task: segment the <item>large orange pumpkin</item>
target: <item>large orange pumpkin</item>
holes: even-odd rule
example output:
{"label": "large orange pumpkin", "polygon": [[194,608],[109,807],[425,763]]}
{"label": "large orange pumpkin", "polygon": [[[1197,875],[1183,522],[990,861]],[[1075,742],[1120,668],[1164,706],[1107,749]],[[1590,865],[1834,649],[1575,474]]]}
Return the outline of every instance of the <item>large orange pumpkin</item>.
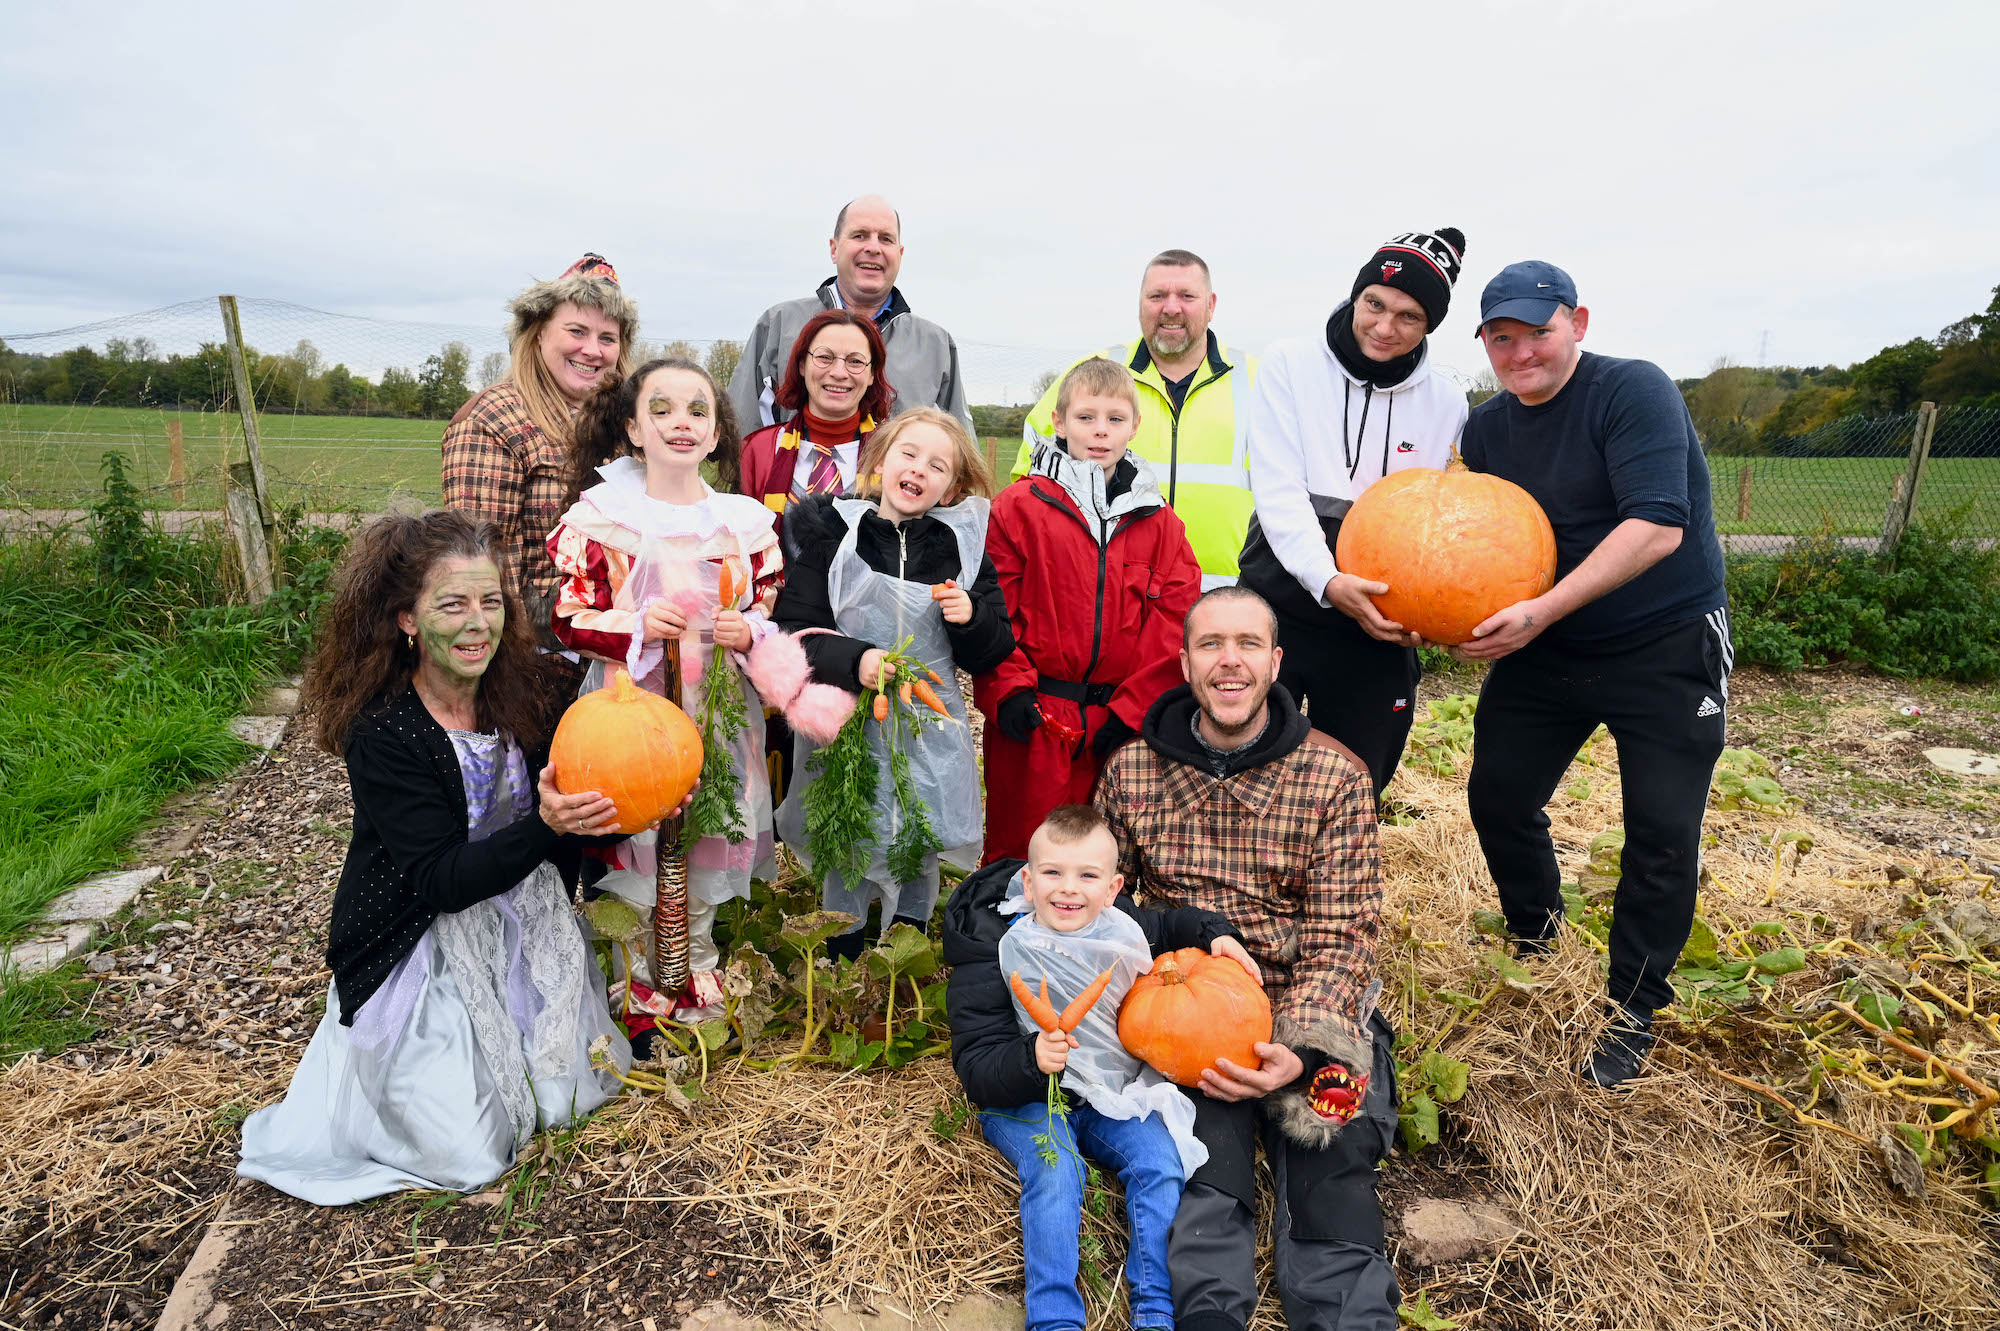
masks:
{"label": "large orange pumpkin", "polygon": [[1118,1033],[1124,1048],[1176,1083],[1190,1087],[1200,1086],[1201,1073],[1223,1057],[1251,1071],[1262,1066],[1253,1045],[1271,1040],[1273,1023],[1270,1005],[1260,985],[1233,959],[1215,956],[1199,948],[1186,948],[1158,957],[1151,971],[1135,980],[1119,1012]]}
{"label": "large orange pumpkin", "polygon": [[611,799],[617,807],[618,831],[632,834],[653,826],[680,804],[698,780],[703,761],[703,744],[697,727],[679,706],[638,687],[621,667],[610,684],[577,700],[560,721],[550,749],[557,789],[567,794],[594,790]]}
{"label": "large orange pumpkin", "polygon": [[1532,496],[1515,483],[1455,465],[1448,469],[1412,468],[1394,472],[1375,482],[1355,501],[1342,523],[1334,553],[1340,571],[1389,585],[1390,592],[1372,598],[1381,615],[1432,642],[1457,646],[1471,638],[1474,628],[1497,611],[1548,591],[1555,581],[1556,549],[1552,526]]}

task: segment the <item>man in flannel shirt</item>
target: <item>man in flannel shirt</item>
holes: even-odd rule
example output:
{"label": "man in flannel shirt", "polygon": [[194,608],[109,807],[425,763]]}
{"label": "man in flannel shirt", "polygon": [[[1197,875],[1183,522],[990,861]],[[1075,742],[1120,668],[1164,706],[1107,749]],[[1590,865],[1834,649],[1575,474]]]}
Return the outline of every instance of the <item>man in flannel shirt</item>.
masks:
{"label": "man in flannel shirt", "polygon": [[1187,684],[1163,695],[1146,716],[1140,739],[1113,753],[1094,796],[1120,843],[1120,872],[1147,906],[1211,909],[1235,925],[1262,972],[1275,1017],[1272,1043],[1258,1045],[1259,1069],[1219,1061],[1190,1096],[1210,1159],[1188,1182],[1169,1242],[1176,1322],[1181,1331],[1242,1331],[1257,1306],[1255,1157],[1259,1139],[1272,1166],[1276,1276],[1290,1326],[1394,1331],[1400,1297],[1386,1248],[1374,1174],[1396,1127],[1391,1028],[1374,1007],[1376,946],[1382,897],[1375,796],[1367,768],[1350,750],[1312,728],[1276,679],[1281,655],[1270,605],[1248,589],[1224,586],[1204,594],[1185,620],[1181,661]]}

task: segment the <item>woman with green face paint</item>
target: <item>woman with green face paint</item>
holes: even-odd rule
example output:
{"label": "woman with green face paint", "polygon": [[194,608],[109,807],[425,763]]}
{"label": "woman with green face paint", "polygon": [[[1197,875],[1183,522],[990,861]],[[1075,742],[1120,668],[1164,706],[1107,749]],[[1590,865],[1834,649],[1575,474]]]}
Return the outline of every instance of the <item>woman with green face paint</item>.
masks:
{"label": "woman with green face paint", "polygon": [[453,510],[381,519],[356,538],[304,683],[303,697],[319,746],[346,759],[354,805],[354,830],[333,907],[327,958],[334,975],[325,1014],[283,1100],[246,1120],[240,1173],[317,1204],[342,1204],[404,1188],[477,1190],[503,1174],[535,1132],[588,1113],[615,1092],[630,1049],[606,1010],[603,982],[569,902],[584,844],[612,838],[613,805],[593,792],[561,795],[546,764],[549,689],[518,594],[502,576],[497,528]]}

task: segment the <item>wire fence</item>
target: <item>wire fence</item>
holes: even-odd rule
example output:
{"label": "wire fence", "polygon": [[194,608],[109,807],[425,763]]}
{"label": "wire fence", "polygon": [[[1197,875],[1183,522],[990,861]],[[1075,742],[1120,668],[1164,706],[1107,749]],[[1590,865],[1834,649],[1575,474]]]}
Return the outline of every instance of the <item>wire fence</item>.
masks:
{"label": "wire fence", "polygon": [[[226,467],[246,457],[218,304],[202,300],[50,332],[0,335],[0,508],[56,513],[80,510],[101,494],[103,454],[123,452],[148,505],[162,511],[219,511]],[[439,443],[449,418],[468,397],[497,380],[507,369],[505,328],[360,318],[266,298],[238,301],[261,438],[260,452],[275,503],[317,511],[378,511],[401,498],[434,502],[440,497]],[[974,402],[1023,404],[1040,394],[1041,376],[1059,371],[1087,349],[1038,348],[960,341],[961,364]],[[662,338],[643,327],[641,352],[673,351],[704,363],[726,383],[741,344],[725,338]]]}
{"label": "wire fence", "polygon": [[[163,512],[219,511],[227,465],[246,456],[220,312],[214,300],[199,300],[68,329],[0,337],[0,508],[63,514],[85,508],[102,493],[104,453],[120,451],[148,506]],[[505,373],[508,347],[503,327],[393,321],[337,314],[278,300],[244,298],[239,302],[248,366],[259,413],[262,457],[274,502],[315,512],[373,513],[400,499],[434,503],[440,496],[439,442],[447,419],[470,396]],[[1796,437],[1764,438],[1733,422],[1708,429],[1715,518],[1732,552],[1774,550],[1801,536],[1825,533],[1863,545],[1877,541],[1904,486],[1920,412],[1884,417],[1844,415]],[[2000,409],[1952,406],[1938,410],[1911,517],[1981,539],[2000,538]],[[1018,436],[1018,406],[1034,400],[1044,380],[1086,350],[959,343],[973,401],[986,404],[975,411],[994,451],[1005,456]],[[741,344],[716,338],[651,339],[642,350],[670,349],[704,362],[723,380],[733,368]]]}
{"label": "wire fence", "polygon": [[[1825,533],[1861,545],[1880,540],[1894,502],[1905,493],[1913,443],[1924,413],[1919,410],[1882,418],[1855,414],[1836,418],[1807,433],[1749,444],[1758,451],[1709,455],[1716,523],[1732,552],[1782,547],[1795,537]],[[2000,539],[2000,409],[1966,406],[1938,408],[1911,515],[1915,521],[1949,527],[1958,534],[1975,539]]]}

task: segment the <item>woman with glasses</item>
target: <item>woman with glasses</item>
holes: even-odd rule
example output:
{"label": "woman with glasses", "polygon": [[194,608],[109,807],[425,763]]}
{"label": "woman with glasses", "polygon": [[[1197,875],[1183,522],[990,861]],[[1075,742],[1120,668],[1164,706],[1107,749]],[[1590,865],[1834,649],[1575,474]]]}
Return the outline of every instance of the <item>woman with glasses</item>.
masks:
{"label": "woman with glasses", "polygon": [[[894,394],[882,371],[887,351],[871,320],[840,308],[815,315],[805,324],[790,351],[773,398],[780,409],[797,413],[788,420],[758,430],[743,439],[737,492],[761,500],[776,516],[776,525],[784,550],[784,514],[793,503],[812,495],[842,495],[852,491],[863,441],[887,418]],[[766,759],[774,804],[783,798],[793,771],[793,739],[781,711],[766,710]]]}
{"label": "woman with glasses", "polygon": [[781,537],[784,512],[796,501],[813,494],[846,494],[854,484],[857,460],[865,439],[889,414],[893,391],[881,372],[886,351],[880,335],[870,320],[842,309],[824,311],[807,322],[792,347],[774,397],[777,407],[796,414],[789,420],[760,429],[743,440],[738,492],[759,499],[778,516]]}

